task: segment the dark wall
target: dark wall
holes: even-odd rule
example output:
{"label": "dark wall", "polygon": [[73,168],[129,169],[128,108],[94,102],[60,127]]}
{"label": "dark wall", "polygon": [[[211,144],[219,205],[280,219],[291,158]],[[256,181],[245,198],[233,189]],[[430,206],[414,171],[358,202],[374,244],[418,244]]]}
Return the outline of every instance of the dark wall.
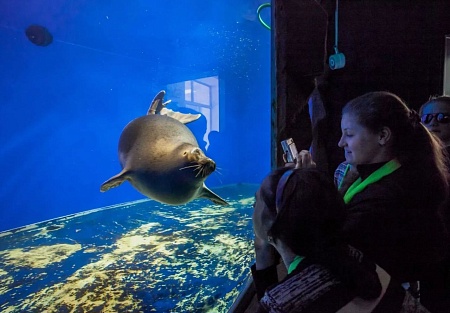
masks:
{"label": "dark wall", "polygon": [[[278,74],[277,87],[278,111],[283,112],[286,108],[295,107],[297,114],[303,116],[302,123],[304,129],[308,122],[306,101],[314,85],[315,78],[328,116],[317,126],[321,144],[321,165],[332,171],[343,158],[343,152],[336,146],[340,136],[340,112],[343,105],[349,100],[368,91],[383,90],[394,92],[404,99],[411,107],[416,109],[432,95],[443,93],[444,41],[445,35],[450,33],[450,1],[417,1],[343,0],[339,1],[338,48],[346,57],[346,66],[342,69],[330,71],[327,62],[328,56],[334,53],[335,33],[334,15],[335,1],[310,1],[274,0],[276,54],[275,61]],[[312,138],[312,132],[310,127],[298,140],[303,147]],[[287,121],[284,132],[296,134],[299,124]],[[294,103],[290,100],[290,90],[295,90],[303,95],[301,101]],[[286,57],[286,61],[281,61],[282,57]]]}

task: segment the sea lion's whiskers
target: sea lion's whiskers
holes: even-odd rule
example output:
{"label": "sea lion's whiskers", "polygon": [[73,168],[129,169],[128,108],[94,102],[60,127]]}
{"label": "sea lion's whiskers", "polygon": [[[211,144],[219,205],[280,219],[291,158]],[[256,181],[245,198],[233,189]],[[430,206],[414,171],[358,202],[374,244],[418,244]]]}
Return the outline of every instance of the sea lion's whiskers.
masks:
{"label": "sea lion's whiskers", "polygon": [[200,170],[201,177],[207,177],[209,175],[208,170],[208,168],[206,164],[202,165],[202,166]]}
{"label": "sea lion's whiskers", "polygon": [[201,173],[205,173],[205,166],[203,166],[199,164],[198,170],[200,171],[197,173],[195,177],[199,177],[197,176],[201,174],[201,177],[205,177],[206,176]]}
{"label": "sea lion's whiskers", "polygon": [[213,174],[214,175],[218,174],[217,175],[218,177],[217,178],[222,185],[223,183],[221,179],[220,176],[222,175],[224,175],[216,170]]}
{"label": "sea lion's whiskers", "polygon": [[179,170],[182,170],[190,168],[196,168],[193,170],[197,170],[200,166],[199,164],[195,164],[195,165],[188,166],[180,168]]}

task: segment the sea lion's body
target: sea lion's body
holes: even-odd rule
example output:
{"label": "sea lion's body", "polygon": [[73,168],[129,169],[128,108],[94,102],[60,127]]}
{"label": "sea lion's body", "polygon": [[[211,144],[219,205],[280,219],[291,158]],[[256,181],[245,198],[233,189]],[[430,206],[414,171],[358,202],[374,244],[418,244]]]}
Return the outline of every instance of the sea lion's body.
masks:
{"label": "sea lion's body", "polygon": [[[216,195],[203,184],[207,176],[215,170],[215,162],[207,157],[199,147],[196,138],[184,124],[197,119],[197,115],[177,113],[163,108],[162,100],[165,94],[162,90],[154,99],[147,115],[138,118],[130,122],[124,129],[120,137],[118,150],[122,171],[101,185],[101,191],[106,191],[121,184],[127,179],[140,193],[159,202],[175,205],[184,204],[198,198],[207,198],[217,204],[227,204],[225,200]],[[168,115],[159,115],[160,111]]]}

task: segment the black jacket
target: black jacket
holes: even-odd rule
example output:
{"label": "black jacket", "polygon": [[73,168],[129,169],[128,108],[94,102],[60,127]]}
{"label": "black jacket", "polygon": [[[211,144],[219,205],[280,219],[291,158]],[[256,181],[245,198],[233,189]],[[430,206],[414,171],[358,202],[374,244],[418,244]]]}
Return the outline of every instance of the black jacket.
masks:
{"label": "black jacket", "polygon": [[[414,172],[402,166],[391,174],[384,177],[379,181],[369,185],[359,193],[354,196],[347,205],[348,215],[344,228],[344,232],[348,243],[360,250],[398,280],[402,282],[406,282],[419,280],[426,276],[430,268],[442,258],[443,228],[442,222],[438,216],[438,204],[435,200],[433,190],[423,182],[415,176]],[[356,167],[363,180],[383,164],[372,164]]]}

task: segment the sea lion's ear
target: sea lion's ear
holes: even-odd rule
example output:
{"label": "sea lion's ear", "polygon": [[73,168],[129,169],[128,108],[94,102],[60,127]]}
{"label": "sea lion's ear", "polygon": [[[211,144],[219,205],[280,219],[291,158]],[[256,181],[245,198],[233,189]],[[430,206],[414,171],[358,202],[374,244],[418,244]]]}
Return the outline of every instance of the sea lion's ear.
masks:
{"label": "sea lion's ear", "polygon": [[166,108],[162,108],[161,112],[160,113],[161,115],[165,115],[175,119],[184,124],[186,124],[196,120],[199,118],[200,118],[201,114],[196,114],[184,113],[176,112]]}

